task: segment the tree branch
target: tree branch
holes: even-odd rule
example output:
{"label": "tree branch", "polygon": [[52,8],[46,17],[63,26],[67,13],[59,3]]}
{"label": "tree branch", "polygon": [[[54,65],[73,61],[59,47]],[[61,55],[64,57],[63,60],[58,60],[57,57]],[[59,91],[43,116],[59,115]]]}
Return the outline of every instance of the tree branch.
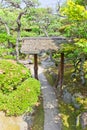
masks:
{"label": "tree branch", "polygon": [[16,2],[15,2],[12,0],[4,0],[11,5],[13,7],[17,8],[21,8],[20,4]]}
{"label": "tree branch", "polygon": [[16,20],[19,28],[19,25],[21,28],[21,20],[20,22],[22,15],[26,14],[27,10],[25,10],[25,11],[20,13],[18,16],[17,20]]}
{"label": "tree branch", "polygon": [[0,23],[4,24],[6,29],[7,34],[10,35],[10,30],[6,22],[0,17]]}

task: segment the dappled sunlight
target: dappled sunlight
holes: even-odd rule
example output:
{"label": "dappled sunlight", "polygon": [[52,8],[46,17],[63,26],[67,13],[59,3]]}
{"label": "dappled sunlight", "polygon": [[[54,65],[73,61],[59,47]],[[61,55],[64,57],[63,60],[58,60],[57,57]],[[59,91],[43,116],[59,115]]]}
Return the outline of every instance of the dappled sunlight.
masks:
{"label": "dappled sunlight", "polygon": [[68,127],[69,129],[69,122],[68,124],[69,115],[67,115],[61,114],[63,121],[64,126]]}

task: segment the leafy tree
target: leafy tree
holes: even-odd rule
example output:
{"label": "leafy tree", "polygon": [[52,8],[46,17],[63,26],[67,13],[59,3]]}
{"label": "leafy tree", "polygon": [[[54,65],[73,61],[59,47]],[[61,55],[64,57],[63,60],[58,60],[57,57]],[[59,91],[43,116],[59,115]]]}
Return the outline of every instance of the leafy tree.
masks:
{"label": "leafy tree", "polygon": [[67,15],[68,16],[68,20],[73,21],[83,21],[87,19],[87,11],[84,6],[77,4],[70,0],[67,2],[67,6],[62,10],[62,13]]}
{"label": "leafy tree", "polygon": [[[16,8],[16,10],[18,13],[19,14],[15,13],[18,15],[13,15],[12,17],[16,16],[16,19],[14,20],[14,17],[12,20],[14,21],[15,21],[16,24],[16,29],[17,27],[16,32],[17,30],[16,46],[16,58],[18,61],[19,57],[19,44],[20,38],[21,24],[21,17],[26,13],[28,8],[33,7],[31,6],[35,7],[35,2],[37,5],[37,1],[33,0],[32,1],[28,0],[20,0],[18,1],[14,0],[16,1],[10,0],[11,1],[5,0],[3,0],[2,3],[1,2],[3,9],[2,7],[3,10],[2,11],[5,9],[3,8],[10,9],[10,10],[9,15],[10,14],[13,14],[13,11],[14,13]],[[8,22],[11,22],[10,27],[12,23],[13,22],[10,20],[8,21],[9,20],[4,20],[6,21],[2,20],[2,16],[1,19],[1,23],[2,21],[5,26],[8,34],[9,33],[10,35],[10,29],[8,25]],[[25,4],[24,8],[21,8],[21,5],[22,3]],[[8,16],[8,18],[11,18],[11,15],[10,15],[9,16],[7,11],[5,12]],[[10,13],[11,11],[12,9],[12,13],[11,13]],[[10,7],[10,8],[7,7],[11,6]]]}
{"label": "leafy tree", "polygon": [[[75,71],[78,71],[79,74],[82,81],[82,84],[86,83],[85,82],[83,68],[84,63],[86,58],[87,52],[87,32],[86,28],[87,26],[86,22],[87,18],[87,11],[84,6],[77,4],[79,2],[74,2],[70,0],[67,2],[67,6],[61,9],[62,13],[62,14],[67,16],[66,18],[66,22],[63,29],[64,33],[64,35],[69,37],[71,41],[73,43],[70,45],[63,48],[62,47],[62,51],[63,51],[67,52],[68,56],[71,56],[73,60],[75,69],[74,73],[75,72],[74,75],[78,75],[76,74],[77,72]],[[71,48],[72,49],[72,44],[76,47],[75,48],[72,52]],[[77,69],[80,68],[79,70]],[[71,53],[70,51],[71,49]]]}
{"label": "leafy tree", "polygon": [[86,7],[87,3],[87,1],[85,0],[72,0],[77,4],[82,5]]}
{"label": "leafy tree", "polygon": [[51,8],[32,8],[30,13],[28,14],[27,15],[27,21],[30,25],[30,30],[31,28],[30,32],[33,33],[35,33],[37,37],[39,35],[42,36],[58,36],[60,34],[58,29],[61,25],[59,18],[57,15],[54,15]]}

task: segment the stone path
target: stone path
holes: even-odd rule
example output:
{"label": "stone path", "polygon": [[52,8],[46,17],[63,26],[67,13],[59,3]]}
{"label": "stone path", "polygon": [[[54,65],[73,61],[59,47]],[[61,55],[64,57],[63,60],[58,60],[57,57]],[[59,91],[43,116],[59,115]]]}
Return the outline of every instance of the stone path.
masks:
{"label": "stone path", "polygon": [[[45,119],[44,120],[44,130],[60,130],[62,129],[62,125],[58,110],[58,100],[57,100],[55,92],[52,86],[50,86],[45,77],[43,73],[43,69],[40,65],[38,71],[39,75],[39,79],[41,83],[41,87],[43,98],[44,115]],[[33,73],[33,66],[31,66],[30,68],[32,75]]]}

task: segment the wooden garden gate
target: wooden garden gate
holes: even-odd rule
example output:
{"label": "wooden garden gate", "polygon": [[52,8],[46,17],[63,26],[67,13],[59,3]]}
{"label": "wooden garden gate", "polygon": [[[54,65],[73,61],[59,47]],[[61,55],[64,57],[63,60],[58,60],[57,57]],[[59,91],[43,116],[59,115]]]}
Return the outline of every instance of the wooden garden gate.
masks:
{"label": "wooden garden gate", "polygon": [[[66,39],[63,37],[24,37],[22,40],[22,44],[21,51],[22,53],[27,54],[34,55],[34,75],[37,80],[38,78],[38,64],[37,57],[38,59],[38,54],[44,51],[46,52],[49,51],[59,51],[57,50],[61,47],[58,45],[66,43]],[[61,57],[60,66],[59,75],[58,73],[59,77],[59,81],[60,85],[62,85],[62,81],[64,68],[64,55],[65,54],[61,53]]]}

